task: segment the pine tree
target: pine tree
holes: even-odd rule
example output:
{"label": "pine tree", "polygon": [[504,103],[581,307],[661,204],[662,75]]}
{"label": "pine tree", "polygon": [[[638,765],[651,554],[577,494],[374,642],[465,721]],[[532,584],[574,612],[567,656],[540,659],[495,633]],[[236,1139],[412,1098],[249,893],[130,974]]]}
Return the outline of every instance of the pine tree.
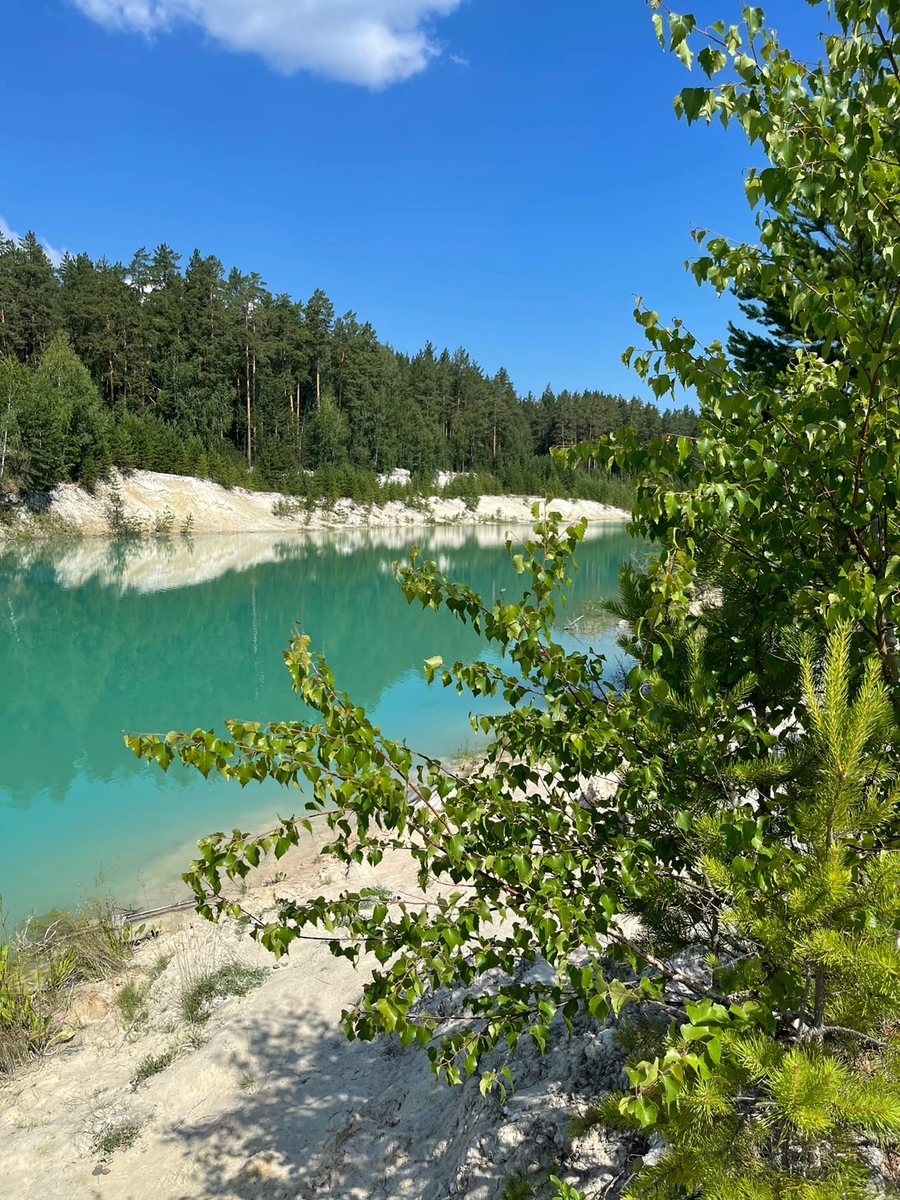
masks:
{"label": "pine tree", "polygon": [[[867,659],[858,682],[854,680],[853,629],[844,624],[830,638],[822,661],[806,656],[799,664],[806,729],[797,729],[778,757],[722,764],[721,781],[733,804],[708,808],[700,795],[683,824],[698,853],[691,879],[662,873],[648,880],[632,902],[652,955],[678,961],[678,954],[706,939],[707,968],[691,994],[646,1006],[650,1019],[628,1067],[631,1090],[607,1098],[575,1123],[579,1135],[596,1123],[657,1130],[667,1148],[626,1193],[635,1200],[667,1200],[696,1194],[707,1200],[766,1200],[795,1195],[814,1200],[869,1196],[869,1178],[858,1154],[860,1140],[879,1143],[900,1136],[900,1039],[893,1029],[900,1002],[900,954],[894,932],[900,921],[900,851],[893,849],[900,812],[896,717],[876,658]],[[710,721],[710,699],[721,683],[706,667],[702,638],[687,639],[682,686],[668,690],[662,710],[673,731]],[[739,705],[756,683],[746,677],[723,702]]]}
{"label": "pine tree", "polygon": [[35,363],[50,341],[55,318],[59,283],[49,258],[33,232],[28,232],[19,242],[0,239],[0,355],[15,354],[22,362]]}
{"label": "pine tree", "polygon": [[320,405],[323,393],[331,385],[331,337],[334,320],[334,307],[322,289],[316,289],[304,306],[304,320],[306,333],[310,346],[312,381],[316,409]]}

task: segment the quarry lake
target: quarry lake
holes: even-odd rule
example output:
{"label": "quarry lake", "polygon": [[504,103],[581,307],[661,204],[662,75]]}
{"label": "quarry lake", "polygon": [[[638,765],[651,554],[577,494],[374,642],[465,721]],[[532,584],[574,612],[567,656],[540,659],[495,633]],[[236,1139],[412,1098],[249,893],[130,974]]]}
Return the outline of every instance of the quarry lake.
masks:
{"label": "quarry lake", "polygon": [[[431,754],[446,755],[477,745],[468,718],[473,698],[424,683],[422,660],[439,653],[446,660],[472,660],[480,654],[479,638],[448,615],[408,606],[390,568],[415,543],[449,575],[473,587],[491,602],[504,587],[512,599],[522,587],[505,552],[503,526],[455,526],[279,535],[221,535],[153,541],[30,543],[0,547],[0,718],[4,735],[0,744],[0,891],[6,919],[12,922],[102,893],[142,908],[171,899],[197,839],[216,829],[253,828],[299,809],[300,794],[271,784],[241,788],[174,765],[167,776],[133,757],[123,744],[121,733],[219,727],[226,716],[257,720],[302,719],[306,711],[292,693],[281,654],[296,623],[326,655],[339,687],[367,708],[385,732]],[[587,603],[616,593],[617,568],[636,548],[622,524],[592,525],[578,554],[574,594],[559,620],[568,626]],[[559,632],[560,641],[617,656],[613,628],[587,619]]]}

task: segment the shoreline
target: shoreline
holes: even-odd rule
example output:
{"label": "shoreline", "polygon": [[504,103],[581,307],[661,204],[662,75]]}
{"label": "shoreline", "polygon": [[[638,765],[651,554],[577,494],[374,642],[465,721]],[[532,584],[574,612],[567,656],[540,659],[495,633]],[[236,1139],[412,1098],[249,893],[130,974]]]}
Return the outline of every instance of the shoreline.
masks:
{"label": "shoreline", "polygon": [[[0,542],[29,539],[106,538],[113,536],[166,537],[229,533],[277,533],[432,525],[529,524],[532,520],[531,505],[547,500],[540,496],[481,496],[473,509],[461,500],[431,495],[414,504],[393,500],[380,505],[365,504],[346,498],[305,508],[300,499],[275,492],[259,492],[238,488],[228,489],[210,480],[138,470],[125,475],[115,471],[91,493],[78,484],[60,484],[53,488],[45,511],[34,514],[19,506],[0,527]],[[553,511],[559,511],[564,523],[586,517],[589,522],[621,522],[630,519],[629,512],[591,500],[553,500]]]}
{"label": "shoreline", "polygon": [[[239,536],[200,533],[195,537],[148,538],[117,541],[108,536],[0,543],[0,560],[11,567],[10,579],[36,580],[38,588],[51,583],[66,591],[91,586],[137,597],[186,588],[264,565],[290,562],[305,575],[316,575],[321,547],[336,559],[359,548],[370,551],[367,570],[388,576],[392,559],[405,559],[411,542],[418,542],[426,556],[446,565],[443,549],[487,550],[505,561],[504,537],[527,538],[529,526],[482,522],[424,525],[418,512],[416,525],[359,526],[309,531],[292,526],[279,532],[244,533]],[[8,883],[14,923],[26,920],[30,912],[45,913],[57,907],[76,908],[80,897],[103,893],[125,907],[144,909],[167,905],[187,895],[180,877],[190,859],[196,856],[196,841],[222,822],[215,814],[183,820],[167,808],[168,817],[155,823],[160,831],[137,856],[132,839],[104,837],[98,848],[88,841],[74,817],[70,823],[79,853],[66,862],[61,881],[51,872],[35,888],[17,868]],[[280,791],[250,795],[233,790],[223,799],[229,814],[226,822],[254,830],[290,804]],[[625,539],[621,520],[594,521],[586,532],[586,542]],[[430,748],[454,755],[472,739],[467,720],[454,736],[441,732]],[[145,727],[166,729],[190,722],[190,713],[181,722],[157,715]],[[112,736],[119,742],[122,724],[144,729],[138,721],[113,715]],[[86,797],[97,793],[76,771],[67,786],[77,783]],[[154,788],[141,782],[139,794],[152,803]],[[107,789],[113,781],[102,776],[94,783]],[[408,703],[401,689],[398,704]],[[204,792],[200,802],[206,806],[210,800]],[[341,586],[339,572],[333,586]],[[404,725],[402,707],[397,718]],[[429,645],[422,655],[435,652]]]}
{"label": "shoreline", "polygon": [[[498,1200],[511,1178],[538,1173],[550,1152],[573,1185],[599,1185],[628,1159],[623,1140],[572,1142],[566,1125],[571,1114],[587,1103],[601,1078],[608,1087],[617,1080],[621,1059],[598,1024],[570,1040],[558,1021],[542,1054],[526,1039],[510,1058],[518,1089],[503,1105],[480,1092],[477,1076],[452,1089],[434,1077],[424,1051],[385,1035],[371,1042],[347,1041],[341,1030],[341,1013],[355,1002],[378,962],[366,954],[357,967],[332,955],[319,938],[298,939],[278,963],[230,918],[214,925],[181,911],[154,921],[154,931],[111,976],[77,984],[57,1018],[63,1034],[60,1043],[0,1081],[0,1124],[9,1192],[26,1200],[64,1194],[78,1200],[166,1200],[175,1195],[185,1200],[258,1200],[317,1195],[376,1200],[432,1200],[435,1195]],[[377,868],[362,864],[349,869],[321,851],[323,831],[319,827],[306,848],[261,865],[241,901],[259,919],[270,919],[280,902],[376,887],[396,901],[421,899],[416,864],[405,851],[389,849]],[[214,995],[195,1024],[187,1014],[186,999],[224,970],[250,976],[247,988]],[[452,890],[450,880],[432,886]]]}

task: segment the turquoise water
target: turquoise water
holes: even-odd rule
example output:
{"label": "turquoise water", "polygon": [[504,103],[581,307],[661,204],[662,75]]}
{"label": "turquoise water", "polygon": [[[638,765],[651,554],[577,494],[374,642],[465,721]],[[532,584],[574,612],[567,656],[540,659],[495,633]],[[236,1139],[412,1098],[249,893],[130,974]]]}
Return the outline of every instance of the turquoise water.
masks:
{"label": "turquoise water", "polygon": [[[0,728],[0,891],[8,920],[74,903],[100,890],[142,907],[170,899],[197,839],[216,828],[258,827],[278,811],[292,811],[297,796],[269,784],[242,789],[174,765],[167,776],[134,758],[123,746],[122,733],[219,726],[225,717],[272,720],[302,717],[280,655],[296,622],[325,653],[339,685],[367,707],[386,732],[432,754],[450,754],[473,742],[469,698],[423,683],[422,661],[436,653],[451,661],[477,657],[480,641],[451,617],[408,607],[390,571],[415,540],[444,570],[492,599],[505,587],[514,596],[518,583],[503,547],[504,528],[482,526],[290,535],[223,535],[142,543],[88,541],[0,548]],[[615,592],[617,566],[634,548],[622,525],[594,526],[578,555],[575,596],[561,619],[570,623],[582,603]],[[612,634],[607,630],[585,640],[612,654]]]}

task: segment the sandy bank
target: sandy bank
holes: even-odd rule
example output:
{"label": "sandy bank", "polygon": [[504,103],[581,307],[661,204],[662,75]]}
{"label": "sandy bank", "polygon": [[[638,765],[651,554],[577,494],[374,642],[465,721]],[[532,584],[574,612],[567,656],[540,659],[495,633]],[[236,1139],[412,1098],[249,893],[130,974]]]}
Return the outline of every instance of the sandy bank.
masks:
{"label": "sandy bank", "polygon": [[[277,493],[225,488],[209,480],[137,470],[126,477],[116,473],[110,482],[99,485],[93,494],[74,484],[59,484],[51,494],[50,508],[39,522],[20,512],[7,530],[0,523],[0,536],[29,532],[37,536],[110,536],[110,511],[116,487],[121,497],[121,517],[149,532],[162,521],[175,536],[188,525],[192,533],[255,532],[277,532],[362,527],[392,527],[420,524],[522,523],[531,520],[531,505],[542,497],[482,496],[475,510],[468,509],[462,500],[431,497],[416,508],[397,501],[368,507],[347,499],[293,515],[275,515],[278,506],[296,506],[296,501]],[[595,502],[558,500],[553,505],[565,522],[585,517],[590,521],[621,521],[629,517],[624,511]]]}
{"label": "sandy bank", "polygon": [[[0,1087],[0,1135],[4,1149],[4,1194],[22,1200],[64,1196],[79,1200],[244,1200],[316,1198],[331,1200],[441,1200],[445,1197],[496,1200],[515,1169],[535,1180],[549,1160],[573,1183],[613,1197],[629,1160],[629,1145],[593,1134],[572,1145],[564,1124],[572,1109],[619,1081],[620,1059],[607,1028],[587,1023],[571,1041],[555,1032],[543,1057],[524,1041],[511,1064],[519,1087],[503,1106],[495,1096],[481,1097],[475,1080],[451,1090],[431,1076],[424,1053],[386,1037],[371,1043],[346,1043],[338,1028],[340,1012],[357,998],[370,964],[356,972],[319,941],[298,941],[279,966],[232,923],[215,927],[190,915],[170,920],[170,928],[140,948],[132,974],[166,964],[152,984],[144,1018],[126,1029],[114,999],[126,978],[80,987],[69,1018],[76,1031],[74,1039]],[[414,866],[405,853],[389,852],[377,869],[355,868],[352,878],[332,860],[319,856],[320,835],[278,863],[287,878],[274,880],[272,867],[263,867],[243,903],[261,917],[274,910],[278,898],[338,892],[378,884],[394,897],[418,895]],[[247,996],[219,1004],[192,1043],[178,1000],[201,973],[236,960],[264,968],[264,982]],[[93,1146],[98,1133],[123,1124],[140,1128],[135,1144],[103,1156]],[[136,1086],[132,1082],[141,1063],[179,1046],[173,1061]]]}

